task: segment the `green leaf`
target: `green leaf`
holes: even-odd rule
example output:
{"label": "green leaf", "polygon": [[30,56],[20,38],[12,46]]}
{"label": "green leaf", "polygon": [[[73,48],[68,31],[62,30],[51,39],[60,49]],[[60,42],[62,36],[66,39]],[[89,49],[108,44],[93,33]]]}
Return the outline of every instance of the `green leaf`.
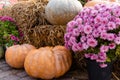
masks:
{"label": "green leaf", "polygon": [[120,57],[120,45],[118,46],[117,47],[115,54],[116,56]]}
{"label": "green leaf", "polygon": [[111,59],[107,57],[107,61],[106,59],[107,62],[111,62]]}

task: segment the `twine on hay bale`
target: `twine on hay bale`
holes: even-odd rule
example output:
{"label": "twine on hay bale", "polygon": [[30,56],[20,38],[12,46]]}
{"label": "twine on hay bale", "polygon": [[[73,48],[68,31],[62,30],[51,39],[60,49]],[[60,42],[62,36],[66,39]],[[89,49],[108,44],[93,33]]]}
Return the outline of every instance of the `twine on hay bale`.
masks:
{"label": "twine on hay bale", "polygon": [[36,25],[37,23],[37,19],[36,8],[35,4],[31,1],[22,1],[20,2],[19,2],[14,5],[13,5],[11,9],[12,9],[13,17],[15,19],[16,23],[20,30],[25,27],[28,28],[30,28]]}
{"label": "twine on hay bale", "polygon": [[39,25],[41,26],[36,26],[33,28],[29,29],[25,28],[27,29],[24,29],[24,39],[20,42],[24,42],[29,43],[37,47],[50,46],[60,45],[64,45],[64,34],[66,30],[66,25]]}

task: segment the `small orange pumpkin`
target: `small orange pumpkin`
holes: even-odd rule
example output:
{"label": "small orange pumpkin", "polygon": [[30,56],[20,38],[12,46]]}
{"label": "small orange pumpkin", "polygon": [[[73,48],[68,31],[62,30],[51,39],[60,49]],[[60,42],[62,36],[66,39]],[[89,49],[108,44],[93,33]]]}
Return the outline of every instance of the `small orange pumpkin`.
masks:
{"label": "small orange pumpkin", "polygon": [[57,47],[52,48],[54,47],[44,47],[34,50],[31,51],[27,56],[25,60],[24,66],[27,73],[31,76],[36,78],[49,79],[55,78],[59,77],[63,75],[69,70],[72,63],[71,55],[70,51],[65,48],[64,46],[55,46]]}
{"label": "small orange pumpkin", "polygon": [[[117,0],[109,0],[111,2],[117,2]],[[105,0],[107,1],[109,1],[107,0]]]}
{"label": "small orange pumpkin", "polygon": [[106,0],[90,0],[92,1],[88,1],[84,6],[85,7],[92,7],[96,5],[97,4],[109,4],[107,5],[111,4],[115,4],[119,5],[117,2],[117,0],[108,0],[110,1]]}
{"label": "small orange pumpkin", "polygon": [[91,0],[93,1],[89,1],[83,6],[86,7],[92,7],[96,5],[97,4],[105,4],[110,3],[108,1],[104,1],[96,0]]}
{"label": "small orange pumpkin", "polygon": [[35,47],[29,44],[24,44],[20,45],[14,45],[10,47],[7,48],[5,55],[6,62],[12,67],[15,68],[23,68],[24,66],[24,61],[26,56],[30,50],[35,49]]}

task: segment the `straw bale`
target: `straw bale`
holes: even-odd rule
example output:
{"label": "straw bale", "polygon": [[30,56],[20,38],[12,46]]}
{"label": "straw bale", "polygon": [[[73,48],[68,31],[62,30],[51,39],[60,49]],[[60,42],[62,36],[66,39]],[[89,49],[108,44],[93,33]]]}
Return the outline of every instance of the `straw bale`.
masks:
{"label": "straw bale", "polygon": [[63,45],[64,43],[64,35],[66,27],[67,26],[57,25],[42,25],[38,26],[35,26],[35,27],[28,30],[27,28],[24,32],[24,38],[22,42],[25,43],[29,43],[39,48],[39,47],[48,46]]}
{"label": "straw bale", "polygon": [[37,25],[38,21],[37,20],[36,8],[35,4],[31,1],[23,1],[19,2],[12,6],[14,7],[10,8],[12,9],[13,17],[16,21],[16,23],[20,30],[24,31],[24,28],[30,28],[36,25]]}
{"label": "straw bale", "polygon": [[12,12],[11,7],[7,7],[9,8],[4,8],[1,10],[0,11],[0,16],[8,16],[12,17]]}
{"label": "straw bale", "polygon": [[42,7],[40,11],[39,8],[37,12],[38,18],[38,25],[49,25],[50,24],[47,20],[45,16],[45,12],[41,10],[43,9]]}
{"label": "straw bale", "polygon": [[48,0],[30,0],[28,1],[32,1],[37,4],[38,2],[46,4],[50,1]]}
{"label": "straw bale", "polygon": [[49,0],[31,0],[29,1],[33,1],[37,7],[37,13],[38,17],[39,25],[42,25],[51,24],[46,20],[45,15],[45,8]]}
{"label": "straw bale", "polygon": [[3,16],[4,13],[3,10],[0,10],[0,16]]}

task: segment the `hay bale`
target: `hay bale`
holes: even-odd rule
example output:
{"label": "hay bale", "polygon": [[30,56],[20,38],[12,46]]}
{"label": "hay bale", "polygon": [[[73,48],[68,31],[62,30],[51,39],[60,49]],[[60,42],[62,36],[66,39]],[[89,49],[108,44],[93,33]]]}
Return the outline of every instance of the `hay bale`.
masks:
{"label": "hay bale", "polygon": [[51,24],[46,20],[45,15],[45,8],[49,0],[30,0],[28,1],[33,1],[35,4],[37,8],[37,13],[38,17],[39,25],[44,25]]}
{"label": "hay bale", "polygon": [[12,12],[11,7],[7,7],[9,8],[5,8],[1,10],[0,11],[0,16],[8,16],[12,17]]}
{"label": "hay bale", "polygon": [[23,31],[25,29],[23,28],[28,28],[28,29],[36,25],[37,25],[37,19],[36,8],[35,4],[31,1],[23,1],[19,2],[14,5],[13,5],[11,9],[12,9],[13,17],[15,19],[16,23],[19,28],[19,29]]}
{"label": "hay bale", "polygon": [[41,3],[46,4],[50,1],[48,0],[30,0],[28,1],[32,1],[36,4],[40,2]]}
{"label": "hay bale", "polygon": [[37,47],[50,46],[60,45],[64,45],[64,35],[66,28],[66,26],[58,25],[42,25],[38,26],[35,26],[35,27],[28,30],[27,28],[24,32],[24,39],[20,42],[25,43],[29,43]]}
{"label": "hay bale", "polygon": [[0,16],[3,16],[4,14],[3,8],[1,11],[0,9]]}
{"label": "hay bale", "polygon": [[[40,24],[45,25],[50,24],[47,20],[45,14],[45,8],[46,6],[43,7],[43,8],[39,8],[37,12],[37,13],[39,17],[38,16],[39,20],[39,26]],[[43,11],[41,10],[43,9]]]}

